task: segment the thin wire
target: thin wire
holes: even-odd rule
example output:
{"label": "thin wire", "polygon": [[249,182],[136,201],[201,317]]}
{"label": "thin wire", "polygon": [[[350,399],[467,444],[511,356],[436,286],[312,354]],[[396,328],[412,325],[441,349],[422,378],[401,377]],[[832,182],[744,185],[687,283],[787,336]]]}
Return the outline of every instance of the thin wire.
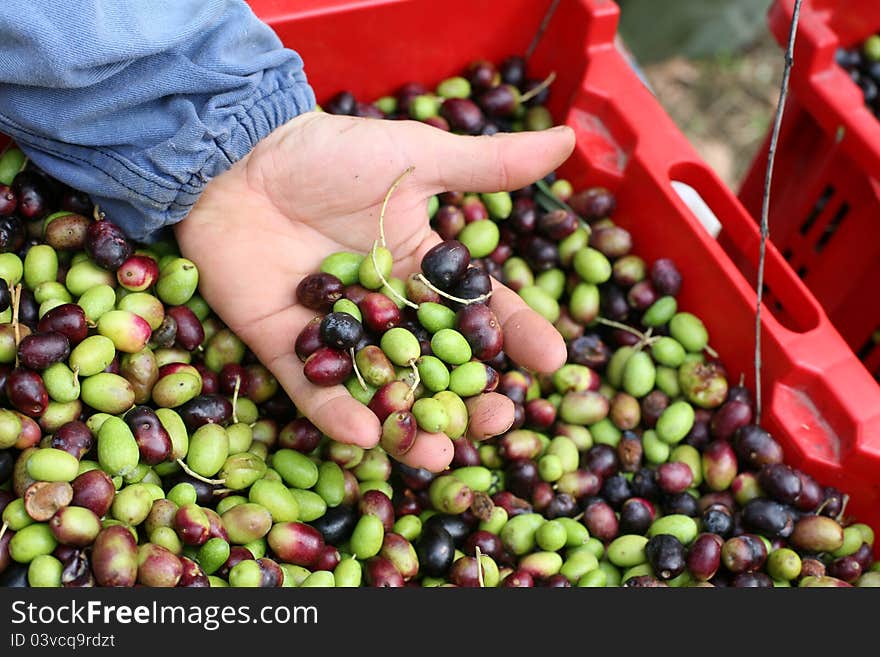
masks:
{"label": "thin wire", "polygon": [[786,101],[788,94],[790,73],[794,63],[794,47],[802,0],[796,0],[788,39],[781,87],[768,153],[768,159],[764,185],[761,216],[761,235],[756,289],[757,295],[757,303],[755,325],[755,392],[756,422],[760,422],[762,409],[761,366],[761,309],[763,296],[766,243],[769,238],[769,214],[770,194],[775,156]]}
{"label": "thin wire", "polygon": [[548,26],[550,21],[560,2],[560,0],[553,0],[550,6],[544,16],[536,34],[533,39],[528,48],[525,55],[526,60],[530,59]]}

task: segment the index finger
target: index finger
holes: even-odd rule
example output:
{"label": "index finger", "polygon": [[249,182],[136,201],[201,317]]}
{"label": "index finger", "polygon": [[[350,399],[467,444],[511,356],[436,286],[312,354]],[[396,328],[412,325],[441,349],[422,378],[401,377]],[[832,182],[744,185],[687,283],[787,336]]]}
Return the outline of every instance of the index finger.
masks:
{"label": "index finger", "polygon": [[542,373],[552,373],[564,365],[567,358],[567,351],[563,338],[552,324],[532,309],[514,292],[493,278],[492,280],[493,290],[489,305],[501,323],[504,339],[504,353],[522,367]]}

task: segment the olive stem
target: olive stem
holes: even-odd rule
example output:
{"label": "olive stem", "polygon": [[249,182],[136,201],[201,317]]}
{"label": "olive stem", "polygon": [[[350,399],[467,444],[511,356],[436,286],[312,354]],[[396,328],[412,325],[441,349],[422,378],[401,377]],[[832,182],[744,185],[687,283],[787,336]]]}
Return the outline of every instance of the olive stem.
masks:
{"label": "olive stem", "polygon": [[234,423],[238,424],[237,409],[237,402],[240,388],[241,378],[240,376],[237,376],[235,382],[232,401],[232,415]]}
{"label": "olive stem", "polygon": [[371,259],[375,270],[380,279],[384,285],[396,299],[408,306],[417,310],[418,310],[419,306],[413,302],[400,295],[390,284],[381,272],[376,259],[376,247],[379,241],[375,242],[370,252]]}
{"label": "olive stem", "polygon": [[556,78],[556,72],[553,70],[543,82],[531,90],[520,97],[520,103],[525,103],[542,92],[554,82]]}
{"label": "olive stem", "polygon": [[221,485],[225,483],[225,479],[212,479],[204,477],[189,468],[182,459],[178,458],[176,461],[181,468],[190,476],[198,480],[211,485]]}
{"label": "olive stem", "polygon": [[719,355],[717,351],[707,344],[704,348],[704,349],[712,358],[716,358],[717,359]]}
{"label": "olive stem", "polygon": [[0,526],[0,539],[1,541],[8,528],[8,522],[3,522],[2,526]]}
{"label": "olive stem", "polygon": [[355,353],[353,347],[349,349],[352,362],[353,368],[358,381],[364,391],[369,391],[368,387],[362,376],[356,363]]}
{"label": "olive stem", "polygon": [[822,512],[826,506],[830,503],[831,499],[832,498],[827,498],[821,503],[815,511],[814,513],[816,516],[821,515]]}
{"label": "olive stem", "polygon": [[430,289],[442,297],[464,305],[470,305],[476,303],[482,303],[489,300],[492,294],[492,292],[470,299],[464,299],[451,295],[436,287],[432,283],[426,279],[422,273],[418,273],[417,278]]}
{"label": "olive stem", "polygon": [[93,210],[93,217],[95,221],[101,221],[105,219],[105,215],[100,209],[100,205],[96,204]]}
{"label": "olive stem", "polygon": [[213,495],[219,495],[237,492],[233,489],[225,488],[221,488],[213,490]]}
{"label": "olive stem", "polygon": [[392,184],[385,196],[383,202],[380,212],[379,223],[380,242],[383,247],[386,247],[386,242],[384,228],[384,219],[386,208],[391,196],[404,179],[408,175],[415,169],[414,165],[410,165]]}
{"label": "olive stem", "polygon": [[841,523],[845,513],[846,508],[850,499],[848,494],[844,494],[842,498],[841,509],[836,518],[837,522]]}
{"label": "olive stem", "polygon": [[628,332],[634,335],[647,344],[650,337],[650,329],[648,333],[644,333],[628,325],[601,317],[597,317],[595,321],[600,324]]}
{"label": "olive stem", "polygon": [[480,588],[485,587],[483,571],[481,559],[481,551],[478,545],[475,548],[475,552],[477,564],[477,568],[478,580]]}
{"label": "olive stem", "polygon": [[413,369],[414,377],[414,381],[410,388],[408,393],[407,398],[414,396],[416,389],[420,383],[420,373],[414,360],[409,362],[409,366]]}

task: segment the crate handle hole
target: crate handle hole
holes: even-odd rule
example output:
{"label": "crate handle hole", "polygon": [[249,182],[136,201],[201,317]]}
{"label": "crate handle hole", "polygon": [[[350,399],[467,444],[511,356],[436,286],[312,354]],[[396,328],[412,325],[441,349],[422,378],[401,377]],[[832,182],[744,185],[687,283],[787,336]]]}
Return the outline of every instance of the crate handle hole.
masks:
{"label": "crate handle hole", "polygon": [[678,195],[700,222],[703,227],[716,240],[723,226],[714,212],[695,188],[688,184],[681,181],[672,180],[671,185]]}

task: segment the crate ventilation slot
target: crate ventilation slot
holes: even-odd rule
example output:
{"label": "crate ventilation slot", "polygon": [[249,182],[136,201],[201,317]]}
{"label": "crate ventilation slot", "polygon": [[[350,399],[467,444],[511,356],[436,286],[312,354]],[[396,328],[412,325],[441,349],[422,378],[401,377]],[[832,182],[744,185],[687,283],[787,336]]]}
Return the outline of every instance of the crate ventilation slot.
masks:
{"label": "crate ventilation slot", "polygon": [[816,253],[821,253],[827,245],[830,240],[839,228],[842,222],[849,212],[850,208],[848,202],[843,202],[835,214],[831,222],[827,225],[815,246]]}
{"label": "crate ventilation slot", "polygon": [[829,185],[824,190],[807,217],[800,227],[800,234],[806,236],[818,218],[824,210],[832,197],[835,191],[833,186]]}
{"label": "crate ventilation slot", "polygon": [[[856,354],[861,361],[870,367],[871,361],[877,360],[877,357],[880,356],[880,326],[866,340]],[[880,364],[872,373],[875,378],[880,382]]]}

